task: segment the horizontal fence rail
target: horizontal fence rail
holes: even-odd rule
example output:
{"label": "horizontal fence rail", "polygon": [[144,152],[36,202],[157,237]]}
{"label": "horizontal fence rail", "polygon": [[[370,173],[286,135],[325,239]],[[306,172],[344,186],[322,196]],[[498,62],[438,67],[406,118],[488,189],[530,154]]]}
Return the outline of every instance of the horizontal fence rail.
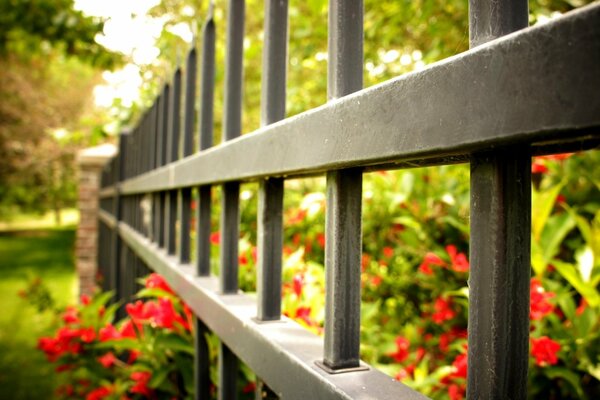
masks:
{"label": "horizontal fence rail", "polygon": [[[213,147],[213,121],[215,69],[215,27],[212,1],[202,32],[201,49],[191,49],[185,65],[178,68],[134,129],[120,135],[119,154],[105,167],[100,194],[99,263],[105,277],[104,288],[116,290],[120,299],[127,299],[135,292],[135,279],[152,270],[161,273],[196,315],[196,399],[209,399],[208,350],[201,332],[213,331],[219,338],[219,399],[234,399],[239,360],[247,364],[257,375],[258,387],[271,398],[308,399],[425,399],[422,395],[360,360],[360,280],[362,175],[366,171],[470,162],[471,168],[471,272],[470,277],[468,398],[526,398],[529,287],[530,185],[530,156],[588,149],[600,146],[600,3],[584,7],[543,25],[527,28],[527,1],[470,1],[470,36],[471,50],[367,89],[362,89],[362,1],[331,0],[329,9],[328,104],[286,119],[285,108],[288,0],[266,0],[260,130],[241,136],[245,1],[229,0],[228,7],[224,125],[224,142]],[[326,319],[323,339],[280,314],[284,179],[319,174],[327,175],[326,254]],[[246,181],[259,181],[257,295],[241,293],[238,289],[239,187]],[[221,218],[220,277],[210,276],[211,187],[221,185]],[[192,201],[196,201],[196,255],[192,258],[190,238]],[[196,108],[196,81],[200,106]]]}
{"label": "horizontal fence rail", "polygon": [[[405,166],[437,165],[467,160],[466,156],[473,152],[511,144],[531,145],[532,150],[559,142],[576,142],[576,148],[586,148],[585,142],[590,141],[592,146],[599,145],[600,99],[597,95],[600,79],[598,68],[600,61],[600,6],[596,4],[570,13],[562,18],[511,34],[434,64],[421,71],[414,72],[344,97],[313,110],[264,127],[256,131],[122,183],[121,190],[124,195],[237,180],[250,180],[268,176],[289,176],[318,173],[331,169],[360,165]],[[101,196],[111,196],[115,192],[110,188],[102,190]]]}

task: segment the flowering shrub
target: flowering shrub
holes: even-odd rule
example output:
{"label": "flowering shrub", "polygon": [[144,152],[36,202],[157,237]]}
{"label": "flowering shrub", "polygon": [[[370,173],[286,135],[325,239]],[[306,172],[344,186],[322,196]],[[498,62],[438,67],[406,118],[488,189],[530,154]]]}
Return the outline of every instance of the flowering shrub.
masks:
{"label": "flowering shrub", "polygon": [[[181,399],[192,398],[194,389],[193,376],[193,317],[190,309],[177,296],[160,275],[152,274],[143,280],[144,288],[137,293],[138,300],[125,305],[127,316],[117,323],[113,321],[118,304],[107,305],[113,293],[101,293],[92,298],[82,296],[80,305],[68,307],[60,313],[60,324],[54,336],[40,338],[37,345],[46,355],[49,361],[57,364],[56,371],[62,375],[63,385],[57,389],[58,398],[95,400],[100,399]],[[218,344],[213,337],[208,337],[214,366],[216,362]],[[248,383],[254,379],[244,365],[241,372],[246,392]]]}

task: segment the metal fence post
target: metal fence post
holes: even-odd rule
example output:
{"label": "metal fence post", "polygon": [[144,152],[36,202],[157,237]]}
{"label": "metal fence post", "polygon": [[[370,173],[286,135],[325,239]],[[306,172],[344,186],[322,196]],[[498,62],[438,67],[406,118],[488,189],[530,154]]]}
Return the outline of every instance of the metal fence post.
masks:
{"label": "metal fence post", "polygon": [[[362,168],[327,172],[326,242],[325,258],[326,270],[325,340],[324,357],[321,366],[328,370],[359,369],[361,287],[360,283],[362,244]],[[328,73],[328,95],[330,99],[337,99],[362,88],[363,61],[363,2],[360,0],[348,2],[341,0],[332,0],[329,4],[329,50]]]}
{"label": "metal fence post", "polygon": [[[471,159],[471,225],[469,295],[468,381],[467,393],[468,399],[525,399],[527,395],[527,382],[529,327],[530,230],[531,226],[531,156],[528,146],[503,149],[474,155]],[[469,20],[470,24],[470,43],[472,47],[528,26],[528,6],[526,0],[470,0]]]}

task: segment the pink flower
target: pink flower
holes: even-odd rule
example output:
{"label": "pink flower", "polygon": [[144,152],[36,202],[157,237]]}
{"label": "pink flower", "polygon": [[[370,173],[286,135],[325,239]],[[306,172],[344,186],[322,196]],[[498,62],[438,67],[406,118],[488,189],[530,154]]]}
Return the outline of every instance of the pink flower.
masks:
{"label": "pink flower", "polygon": [[558,359],[557,354],[561,347],[559,343],[554,341],[546,336],[543,336],[538,339],[534,338],[531,338],[531,354],[535,357],[535,361],[536,365],[543,367],[550,365],[554,365],[558,363]]}

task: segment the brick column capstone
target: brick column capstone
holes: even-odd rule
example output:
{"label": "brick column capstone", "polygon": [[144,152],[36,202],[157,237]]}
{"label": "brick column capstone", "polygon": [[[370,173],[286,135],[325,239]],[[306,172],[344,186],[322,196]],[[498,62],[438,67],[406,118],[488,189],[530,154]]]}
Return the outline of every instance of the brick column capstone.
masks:
{"label": "brick column capstone", "polygon": [[96,287],[97,260],[98,219],[100,179],[103,166],[114,156],[116,151],[115,146],[108,144],[86,149],[79,152],[77,157],[78,171],[78,206],[80,214],[80,221],[77,229],[75,254],[76,258],[76,269],[78,277],[80,295],[92,295]]}

